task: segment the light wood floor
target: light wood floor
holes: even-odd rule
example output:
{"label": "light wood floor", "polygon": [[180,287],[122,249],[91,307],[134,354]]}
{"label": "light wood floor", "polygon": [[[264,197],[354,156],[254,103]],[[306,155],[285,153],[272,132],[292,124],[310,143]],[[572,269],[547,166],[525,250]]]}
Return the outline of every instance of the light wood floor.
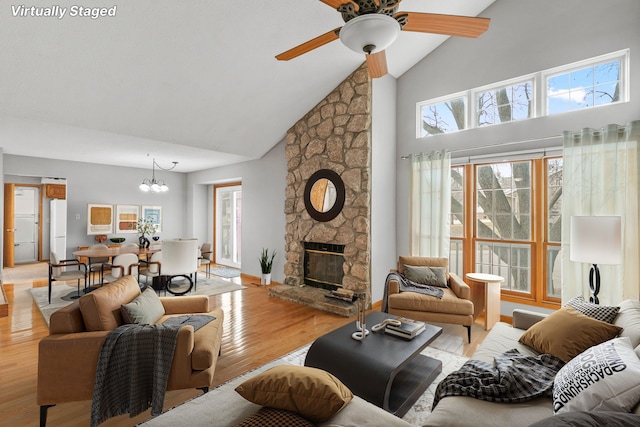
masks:
{"label": "light wood floor", "polygon": [[[268,287],[256,285],[256,277],[244,276],[232,280],[247,286],[244,290],[210,297],[213,305],[221,307],[225,311],[224,333],[220,358],[216,367],[214,386],[221,384],[249,370],[253,369],[311,342],[320,336],[353,320],[348,319],[268,296]],[[4,287],[9,305],[9,317],[0,317],[0,426],[37,426],[39,421],[39,408],[36,403],[38,341],[48,334],[48,328],[28,291],[30,287],[47,286],[47,265],[41,263],[3,270]],[[432,343],[434,347],[457,354],[470,356],[487,334],[478,322],[472,328],[472,344],[467,344],[465,327],[454,325],[438,325],[444,328],[443,334]],[[47,426],[89,426],[91,401],[60,404],[49,409]],[[195,390],[168,391],[165,400],[165,410],[201,394]],[[101,426],[133,426],[151,417],[149,411],[131,419],[126,414],[109,420]],[[373,306],[379,309],[379,303]]]}

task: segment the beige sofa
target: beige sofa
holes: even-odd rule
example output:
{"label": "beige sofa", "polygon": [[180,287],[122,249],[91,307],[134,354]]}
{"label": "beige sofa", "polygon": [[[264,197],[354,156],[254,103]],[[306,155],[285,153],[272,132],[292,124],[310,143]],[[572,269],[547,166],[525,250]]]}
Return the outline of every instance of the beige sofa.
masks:
{"label": "beige sofa", "polygon": [[[46,423],[47,408],[59,403],[92,399],[98,359],[102,345],[110,331],[123,324],[120,308],[142,293],[135,278],[129,275],[85,295],[75,302],[53,313],[50,319],[50,334],[39,342],[37,403],[41,408],[41,426]],[[170,317],[184,314],[205,313],[216,318],[195,332],[193,326],[182,326],[179,330],[166,390],[197,388],[207,391],[212,382],[221,344],[224,315],[223,310],[210,308],[208,296],[160,297],[165,313],[156,323],[161,323]]]}
{"label": "beige sofa", "polygon": [[[450,396],[442,399],[428,418],[425,426],[441,427],[450,426],[485,426],[489,427],[500,426],[527,426],[550,417],[554,417],[551,398],[540,398],[524,403],[494,403],[467,397]],[[496,324],[471,358],[494,364],[494,357],[514,348],[527,355],[539,355],[536,351],[518,342],[521,335],[534,324],[543,319],[546,315],[524,310],[514,310],[513,315],[513,326],[501,322]],[[629,336],[636,352],[640,357],[640,303],[636,301],[625,301],[620,306],[620,312],[616,318],[614,324],[623,328],[620,336]],[[634,410],[634,414],[640,414],[640,404]]]}

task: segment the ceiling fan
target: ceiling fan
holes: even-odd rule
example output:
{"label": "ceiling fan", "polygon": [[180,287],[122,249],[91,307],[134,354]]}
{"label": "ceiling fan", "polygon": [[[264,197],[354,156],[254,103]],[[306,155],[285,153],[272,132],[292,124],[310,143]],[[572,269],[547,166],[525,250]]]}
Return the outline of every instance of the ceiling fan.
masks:
{"label": "ceiling fan", "polygon": [[468,37],[478,37],[486,31],[489,25],[490,19],[473,17],[426,13],[397,11],[399,5],[402,0],[319,0],[339,11],[346,25],[334,29],[313,39],[299,45],[276,56],[277,60],[288,60],[292,59],[337,39],[341,40],[344,45],[358,53],[365,53],[368,67],[371,78],[378,78],[387,74],[387,65],[385,49],[394,42],[400,31],[409,31]]}

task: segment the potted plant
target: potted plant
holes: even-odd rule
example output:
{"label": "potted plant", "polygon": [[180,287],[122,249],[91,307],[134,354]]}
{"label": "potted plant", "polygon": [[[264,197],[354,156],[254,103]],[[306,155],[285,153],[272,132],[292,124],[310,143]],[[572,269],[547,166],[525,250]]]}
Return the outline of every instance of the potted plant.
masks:
{"label": "potted plant", "polygon": [[137,222],[137,230],[140,235],[139,240],[139,244],[140,248],[149,248],[150,242],[147,236],[149,235],[154,236],[157,230],[157,225],[153,223],[152,218],[148,218],[144,219],[140,217]]}
{"label": "potted plant", "polygon": [[261,284],[265,285],[269,285],[271,282],[271,273],[274,259],[277,252],[273,251],[270,255],[268,249],[263,248],[259,260],[261,268]]}

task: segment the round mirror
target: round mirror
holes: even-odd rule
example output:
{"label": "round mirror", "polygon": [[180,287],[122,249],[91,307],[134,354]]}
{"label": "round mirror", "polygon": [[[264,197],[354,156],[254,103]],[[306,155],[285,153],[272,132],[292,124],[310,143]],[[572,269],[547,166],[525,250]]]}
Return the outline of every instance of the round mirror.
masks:
{"label": "round mirror", "polygon": [[331,170],[323,169],[314,173],[308,180],[305,188],[304,197],[305,206],[310,216],[319,221],[329,221],[337,216],[341,211],[344,205],[345,195],[344,183],[338,174]]}

